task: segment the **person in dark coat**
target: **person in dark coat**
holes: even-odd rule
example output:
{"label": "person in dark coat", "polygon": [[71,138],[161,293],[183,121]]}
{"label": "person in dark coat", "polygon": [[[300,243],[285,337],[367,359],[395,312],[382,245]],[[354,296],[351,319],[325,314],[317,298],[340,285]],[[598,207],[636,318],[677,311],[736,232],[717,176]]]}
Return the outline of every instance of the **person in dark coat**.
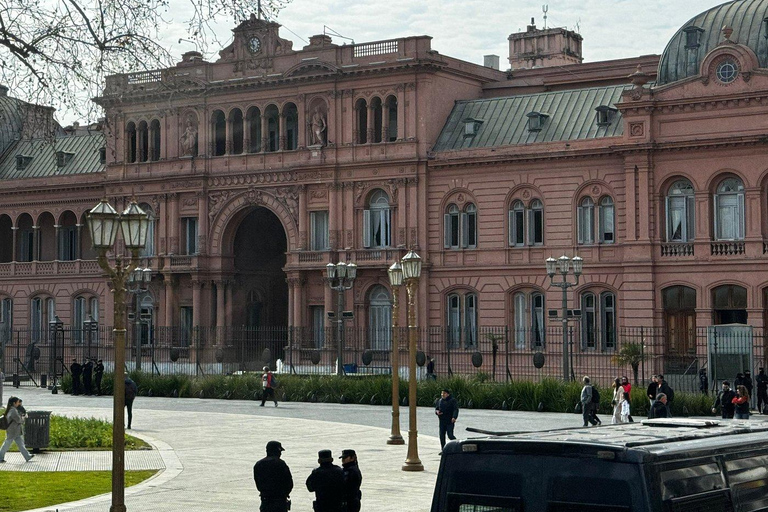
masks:
{"label": "person in dark coat", "polygon": [[73,395],[78,395],[82,394],[81,375],[82,377],[82,366],[78,363],[76,358],[73,358],[73,362],[70,366],[70,371],[72,378],[72,383]]}
{"label": "person in dark coat", "polygon": [[459,412],[459,407],[457,402],[451,395],[449,389],[442,389],[441,396],[436,405],[435,413],[438,417],[439,421],[439,431],[441,446],[441,454],[446,443],[445,439],[446,435],[451,440],[456,439],[454,432],[455,424],[457,420]]}
{"label": "person in dark coat", "polygon": [[[746,389],[750,397],[754,396],[753,395],[753,391],[754,387],[753,380],[751,376],[751,370],[745,370],[744,374],[743,385]],[[751,407],[751,397],[750,399],[750,409]],[[738,387],[737,390],[738,392]]]}
{"label": "person in dark coat", "polygon": [[89,395],[93,394],[93,385],[92,379],[94,366],[92,360],[87,359],[83,367],[83,390],[84,394]]}
{"label": "person in dark coat", "polygon": [[362,476],[359,468],[355,450],[349,449],[342,450],[341,460],[345,481],[345,494],[346,512],[359,512],[361,509],[361,493],[360,489],[362,481]]}
{"label": "person in dark coat", "polygon": [[658,391],[658,386],[657,375],[652,376],[652,380],[647,389],[647,396],[650,402],[651,407],[656,399],[656,395]]}
{"label": "person in dark coat", "polygon": [[648,419],[661,418],[667,418],[671,417],[670,413],[669,413],[667,396],[663,393],[658,393],[652,407],[649,412]]}
{"label": "person in dark coat", "polygon": [[744,374],[742,373],[737,373],[733,383],[734,388],[736,388],[741,385],[744,385]]}
{"label": "person in dark coat", "polygon": [[722,419],[732,419],[734,416],[735,406],[731,401],[736,397],[736,393],[730,388],[730,383],[727,381],[723,381],[721,390],[717,395],[712,407],[712,414],[716,413],[718,406],[721,407]]}
{"label": "person in dark coat", "polygon": [[306,486],[309,491],[315,493],[316,498],[312,505],[315,512],[343,512],[343,507],[345,491],[345,486],[344,473],[341,467],[334,464],[331,450],[320,450],[318,453],[318,462],[320,466],[312,471],[306,481]]}
{"label": "person in dark coat", "polygon": [[763,405],[768,405],[768,375],[765,374],[765,369],[762,367],[760,367],[758,373],[755,380],[757,385],[757,404],[759,413],[764,413]]}
{"label": "person in dark coat", "polygon": [[98,360],[94,368],[94,380],[95,390],[97,395],[101,395],[101,384],[103,377],[104,371],[105,369],[102,360]]}
{"label": "person in dark coat", "polygon": [[132,409],[133,403],[135,399],[138,394],[138,388],[136,383],[126,375],[125,378],[125,405],[127,408],[127,429],[131,430],[132,416]]}
{"label": "person in dark coat", "polygon": [[289,467],[281,458],[281,454],[284,450],[279,441],[269,441],[266,446],[266,457],[258,461],[253,467],[254,480],[261,498],[260,512],[285,512],[289,511],[290,495],[293,488],[293,480]]}
{"label": "person in dark coat", "polygon": [[667,401],[665,402],[669,415],[668,417],[671,417],[671,404],[674,400],[674,391],[664,379],[664,376],[660,374],[657,378],[658,382],[657,402],[658,400],[658,394],[663,393],[666,397]]}
{"label": "person in dark coat", "polygon": [[707,373],[706,369],[703,368],[699,370],[699,388],[701,393],[708,396],[708,386],[709,386]]}
{"label": "person in dark coat", "polygon": [[429,380],[437,380],[437,378],[435,372],[435,364],[434,360],[431,356],[427,356],[427,360],[428,360],[426,367],[426,373],[427,371],[426,378]]}

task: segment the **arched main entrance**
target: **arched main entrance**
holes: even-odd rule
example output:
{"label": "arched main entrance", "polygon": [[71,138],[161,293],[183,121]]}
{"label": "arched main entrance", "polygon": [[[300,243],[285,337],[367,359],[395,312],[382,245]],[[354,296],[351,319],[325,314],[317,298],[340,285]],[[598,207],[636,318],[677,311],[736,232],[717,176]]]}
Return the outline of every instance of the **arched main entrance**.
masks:
{"label": "arched main entrance", "polygon": [[284,228],[276,215],[266,207],[254,207],[244,213],[235,235],[233,246],[233,261],[236,285],[232,324],[236,326],[245,326],[253,328],[268,328],[287,327],[288,319],[288,290],[284,268],[286,262],[287,240]]}

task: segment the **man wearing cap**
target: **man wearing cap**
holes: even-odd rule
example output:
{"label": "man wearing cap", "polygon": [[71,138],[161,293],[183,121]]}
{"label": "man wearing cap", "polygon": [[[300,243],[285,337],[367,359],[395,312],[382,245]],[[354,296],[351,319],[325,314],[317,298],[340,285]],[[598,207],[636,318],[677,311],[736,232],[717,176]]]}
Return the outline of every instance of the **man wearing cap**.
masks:
{"label": "man wearing cap", "polygon": [[455,440],[454,431],[455,423],[458,417],[459,409],[458,404],[451,394],[449,389],[443,389],[441,393],[441,398],[437,401],[435,412],[439,420],[439,431],[441,447],[441,454],[446,442],[445,440],[446,434],[450,440]]}
{"label": "man wearing cap", "polygon": [[269,441],[266,446],[266,457],[258,461],[253,468],[255,484],[260,493],[261,501],[260,512],[286,512],[289,508],[290,501],[289,496],[293,488],[293,482],[291,472],[287,465],[281,458],[281,453],[284,449],[279,441]]}
{"label": "man wearing cap", "polygon": [[359,512],[361,508],[361,493],[360,489],[362,480],[362,476],[358,464],[355,450],[349,449],[344,449],[340,458],[342,463],[345,485],[345,490],[346,512]]}
{"label": "man wearing cap", "polygon": [[267,399],[270,398],[274,403],[275,407],[279,406],[275,394],[275,380],[273,375],[268,366],[263,366],[262,385],[263,389],[262,400],[260,406],[264,406]]}
{"label": "man wearing cap", "polygon": [[312,471],[306,482],[307,489],[311,492],[315,492],[317,498],[313,503],[313,510],[316,512],[343,512],[343,508],[345,489],[345,482],[343,469],[333,463],[332,451],[328,450],[320,450],[318,453],[318,461],[320,466]]}

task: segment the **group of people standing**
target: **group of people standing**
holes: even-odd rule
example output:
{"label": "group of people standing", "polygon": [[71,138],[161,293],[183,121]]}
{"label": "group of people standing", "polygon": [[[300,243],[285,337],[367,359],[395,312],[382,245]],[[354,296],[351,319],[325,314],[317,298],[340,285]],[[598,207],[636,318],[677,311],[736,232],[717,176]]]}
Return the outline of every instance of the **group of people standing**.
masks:
{"label": "group of people standing", "polygon": [[[358,464],[355,450],[345,448],[340,456],[342,467],[335,465],[331,450],[319,450],[318,455],[319,467],[313,470],[305,482],[308,491],[316,493],[312,508],[316,512],[359,512],[361,508],[361,490],[362,477]],[[284,449],[279,441],[269,441],[266,446],[266,457],[258,461],[254,466],[254,479],[261,498],[260,512],[285,512],[291,509],[290,493],[293,489],[293,480],[290,470],[281,457]]]}
{"label": "group of people standing", "polygon": [[[663,375],[654,375],[650,384],[647,389],[647,395],[650,402],[650,406],[648,418],[662,418],[671,417],[670,407],[674,396],[674,391],[664,379]],[[612,424],[634,422],[631,413],[631,402],[630,395],[632,386],[627,376],[622,376],[615,379],[612,385]],[[586,376],[582,379],[583,385],[579,405],[583,418],[583,427],[603,424],[596,414],[600,403],[600,395],[598,389],[592,385],[590,378]]]}
{"label": "group of people standing", "polygon": [[648,417],[649,419],[658,418],[667,418],[671,417],[671,404],[674,399],[674,391],[664,378],[663,374],[659,374],[653,376],[650,384],[647,389],[647,396],[650,403],[650,407]]}
{"label": "group of people standing", "polygon": [[104,367],[102,360],[95,360],[87,357],[81,365],[76,358],[73,358],[70,368],[70,372],[72,377],[72,394],[75,395],[101,395],[101,384],[105,368]]}

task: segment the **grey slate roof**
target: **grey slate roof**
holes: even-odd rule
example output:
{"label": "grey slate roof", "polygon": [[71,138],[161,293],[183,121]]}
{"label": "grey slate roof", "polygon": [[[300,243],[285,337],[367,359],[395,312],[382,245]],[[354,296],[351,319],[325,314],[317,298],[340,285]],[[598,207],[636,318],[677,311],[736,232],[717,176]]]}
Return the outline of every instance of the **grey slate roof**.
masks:
{"label": "grey slate roof", "polygon": [[[53,142],[40,139],[26,140],[20,140],[4,154],[0,164],[0,180],[8,180],[95,173],[103,171],[105,166],[100,161],[100,154],[99,149],[105,145],[104,137],[101,132],[93,132],[87,135],[73,135],[56,137]],[[58,168],[56,154],[59,150],[73,155],[64,167]],[[19,156],[32,157],[25,169],[17,169],[17,158]]]}
{"label": "grey slate roof", "polygon": [[[734,0],[712,8],[696,16],[683,25],[669,42],[659,63],[657,84],[661,85],[678,81],[690,76],[698,75],[700,66],[705,56],[723,40],[721,29],[727,24],[734,30],[730,40],[750,47],[758,57],[760,67],[768,67],[768,42],[764,20],[768,15],[768,0]],[[700,36],[698,48],[686,49],[686,35],[685,29],[689,27],[697,27],[703,30]]]}
{"label": "grey slate roof", "polygon": [[[633,87],[629,85],[590,88],[498,98],[457,101],[434,147],[436,152],[469,148],[494,147],[535,143],[620,136],[624,132],[620,112],[614,112],[609,126],[598,126],[596,119],[596,108],[601,106],[613,107],[620,102],[622,92]],[[548,115],[540,131],[529,131],[527,114],[537,112]],[[481,120],[475,136],[465,136],[465,123],[467,119]]]}

